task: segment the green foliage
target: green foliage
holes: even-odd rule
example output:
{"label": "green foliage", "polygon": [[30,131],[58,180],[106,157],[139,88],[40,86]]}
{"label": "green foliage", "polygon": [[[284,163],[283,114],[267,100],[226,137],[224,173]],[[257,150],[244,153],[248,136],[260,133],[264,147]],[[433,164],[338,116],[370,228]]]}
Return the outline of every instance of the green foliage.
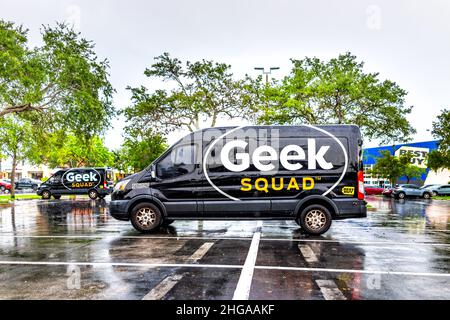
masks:
{"label": "green foliage", "polygon": [[437,120],[433,122],[433,130],[432,132],[435,138],[440,139],[439,148],[430,152],[427,160],[429,169],[436,170],[446,168],[450,169],[450,110],[442,110],[441,114],[438,116]]}
{"label": "green foliage", "polygon": [[124,112],[126,118],[129,123],[129,128],[139,128],[143,130],[164,133],[178,129],[186,129],[193,131],[200,128],[201,122],[209,120],[212,127],[219,117],[235,118],[245,115],[245,110],[251,101],[244,89],[244,80],[234,80],[229,65],[205,60],[194,62],[187,61],[184,67],[179,59],[171,57],[167,52],[155,58],[156,62],[143,73],[148,77],[156,77],[170,83],[171,89],[159,89],[151,93],[143,86],[134,88],[128,87],[132,94],[133,105],[126,108]]}
{"label": "green foliage", "polygon": [[63,24],[58,24],[54,27],[44,26],[41,30],[43,45],[39,47],[29,48],[27,44],[27,30],[10,22],[0,21],[0,117],[12,113],[26,113],[32,111],[37,111],[45,115],[43,124],[51,122],[53,126],[59,125],[59,128],[69,128],[87,143],[91,137],[103,133],[114,113],[112,102],[112,95],[114,91],[108,79],[108,71],[109,66],[107,60],[99,61],[94,51],[94,45],[91,41],[81,38],[81,35]]}
{"label": "green foliage", "polygon": [[116,168],[125,173],[132,173],[140,171],[147,167],[154,160],[164,152],[167,148],[166,140],[160,135],[145,134],[143,133],[137,134],[136,131],[133,135],[128,134],[125,138],[125,141],[120,149],[114,152],[114,163]]}
{"label": "green foliage", "polygon": [[407,182],[414,178],[419,178],[424,172],[425,174],[425,169],[416,166],[411,164],[412,154],[407,153],[398,157],[391,154],[388,150],[384,150],[380,152],[382,156],[378,158],[375,164],[370,172],[373,175],[377,175],[389,179],[389,180],[393,186],[398,179],[403,176],[407,176]]}
{"label": "green foliage", "polygon": [[264,86],[260,80],[252,82],[255,90],[261,92],[259,104],[254,111],[258,113],[259,122],[266,124],[355,124],[360,126],[366,139],[378,139],[382,142],[406,140],[415,131],[410,125],[405,116],[411,112],[412,107],[406,107],[404,103],[407,92],[399,87],[396,83],[389,80],[380,81],[377,73],[365,73],[363,69],[364,63],[357,61],[355,56],[347,53],[326,62],[322,61],[317,58],[306,58],[302,60],[292,59],[293,67],[289,76],[285,77],[280,84],[274,83],[269,86]]}

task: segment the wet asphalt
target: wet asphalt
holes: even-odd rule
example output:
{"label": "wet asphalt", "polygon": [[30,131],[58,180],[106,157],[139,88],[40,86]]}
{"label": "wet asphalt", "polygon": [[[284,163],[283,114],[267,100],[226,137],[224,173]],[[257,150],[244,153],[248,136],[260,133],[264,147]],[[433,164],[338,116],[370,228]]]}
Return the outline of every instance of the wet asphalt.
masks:
{"label": "wet asphalt", "polygon": [[153,234],[142,235],[135,231],[129,222],[117,221],[108,215],[107,200],[95,201],[84,199],[39,200],[17,201],[14,206],[0,206],[0,299],[233,299],[262,299],[266,300],[289,299],[450,299],[450,201],[413,199],[397,200],[371,196],[367,198],[371,208],[367,218],[334,221],[330,230],[320,237],[303,236],[295,221],[177,221]]}

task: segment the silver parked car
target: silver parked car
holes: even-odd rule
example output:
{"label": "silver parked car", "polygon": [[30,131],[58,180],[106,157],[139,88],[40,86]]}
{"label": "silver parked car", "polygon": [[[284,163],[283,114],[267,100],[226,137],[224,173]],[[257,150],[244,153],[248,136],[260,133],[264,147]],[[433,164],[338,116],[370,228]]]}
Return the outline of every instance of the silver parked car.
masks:
{"label": "silver parked car", "polygon": [[413,184],[403,184],[395,187],[392,191],[392,195],[397,198],[402,199],[406,197],[421,197],[427,199],[431,198],[433,192],[428,189],[422,189],[418,186]]}
{"label": "silver parked car", "polygon": [[431,189],[432,193],[433,196],[438,195],[450,195],[450,185],[448,184],[446,185],[439,185]]}

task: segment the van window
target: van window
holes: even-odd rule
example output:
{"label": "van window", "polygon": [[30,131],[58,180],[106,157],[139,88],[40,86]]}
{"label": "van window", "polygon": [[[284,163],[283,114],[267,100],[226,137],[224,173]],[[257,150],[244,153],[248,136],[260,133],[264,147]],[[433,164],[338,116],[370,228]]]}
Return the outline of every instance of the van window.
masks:
{"label": "van window", "polygon": [[195,170],[196,164],[198,164],[197,154],[198,144],[187,144],[174,147],[167,155],[156,164],[156,173],[158,178],[164,179],[168,179],[176,177],[193,172]]}

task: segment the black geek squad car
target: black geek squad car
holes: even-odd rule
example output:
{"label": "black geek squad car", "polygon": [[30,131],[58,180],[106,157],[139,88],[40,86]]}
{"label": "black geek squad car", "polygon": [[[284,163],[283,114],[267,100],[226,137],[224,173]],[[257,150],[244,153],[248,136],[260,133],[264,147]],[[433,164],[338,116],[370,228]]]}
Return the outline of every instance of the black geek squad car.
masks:
{"label": "black geek squad car", "polygon": [[176,219],[293,219],[309,234],[322,234],[328,230],[333,219],[366,217],[366,204],[364,197],[362,162],[362,142],[359,127],[351,125],[315,126],[309,125],[293,126],[254,126],[210,128],[191,133],[172,146],[144,170],[117,182],[111,195],[110,214],[118,220],[130,220],[134,227],[141,232],[149,232],[163,225],[168,225]]}
{"label": "black geek squad car", "polygon": [[41,184],[37,190],[37,194],[41,196],[44,199],[50,199],[52,196],[56,199],[61,198],[61,195],[74,195],[87,194],[92,199],[103,198],[112,192],[114,181],[114,173],[111,169],[105,168],[73,168],[71,169],[62,169],[54,173],[51,177]]}

